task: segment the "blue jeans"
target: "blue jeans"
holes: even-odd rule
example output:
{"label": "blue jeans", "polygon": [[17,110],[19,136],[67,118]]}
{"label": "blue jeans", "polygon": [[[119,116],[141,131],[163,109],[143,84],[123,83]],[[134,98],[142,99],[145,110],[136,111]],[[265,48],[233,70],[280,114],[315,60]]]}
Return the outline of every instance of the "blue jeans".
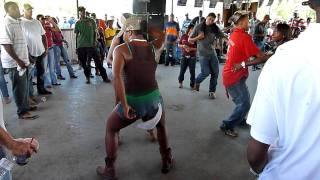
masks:
{"label": "blue jeans", "polygon": [[54,69],[55,65],[55,61],[54,50],[55,49],[52,48],[48,49],[48,53],[47,58],[44,59],[47,59],[47,63],[44,63],[45,66],[44,66],[46,70],[45,72],[46,76],[45,81],[45,87],[48,86],[50,86],[57,83],[57,79]]}
{"label": "blue jeans", "polygon": [[[169,65],[169,63],[173,64],[176,63],[176,43],[174,42],[172,43],[168,43],[166,44],[166,48],[165,63],[167,65]],[[174,57],[169,57],[170,51],[171,49],[171,52],[173,56]]]}
{"label": "blue jeans", "polygon": [[27,77],[28,81],[28,92],[30,97],[33,97],[34,95],[33,81],[34,73],[35,68],[34,65],[30,65],[29,64]]}
{"label": "blue jeans", "polygon": [[[164,104],[163,99],[160,93],[159,94],[158,96],[155,96],[149,99],[145,99],[142,97],[143,100],[142,100],[138,98],[142,98],[138,96],[133,98],[139,100],[133,100],[132,103],[129,99],[128,101],[128,104],[134,109],[135,113],[137,119],[148,120],[152,119],[157,113],[158,111],[158,104],[160,103],[163,108],[164,106]],[[116,107],[117,114],[118,114],[121,120],[127,120],[125,116],[123,111],[123,107],[121,103],[118,103]],[[153,93],[159,90],[154,90],[156,91],[150,92]]]}
{"label": "blue jeans", "polygon": [[2,93],[3,97],[9,97],[9,95],[6,81],[4,75],[4,69],[2,68],[2,64],[0,60],[0,89]]}
{"label": "blue jeans", "polygon": [[209,92],[215,92],[216,90],[217,83],[219,72],[219,62],[216,54],[214,54],[212,55],[207,57],[205,56],[200,56],[198,57],[200,62],[201,70],[200,74],[197,76],[196,80],[196,84],[199,85],[210,75],[211,75],[210,79]]}
{"label": "blue jeans", "polygon": [[254,42],[260,50],[264,52],[265,48],[265,43],[266,42],[262,41],[255,40]]}
{"label": "blue jeans", "polygon": [[74,76],[73,68],[72,67],[70,61],[68,57],[68,54],[66,50],[63,45],[59,46],[56,45],[52,48],[54,48],[55,58],[55,67],[56,75],[60,76],[62,75],[61,72],[60,61],[60,57],[62,57],[65,63],[69,73],[69,76]]}
{"label": "blue jeans", "polygon": [[20,77],[18,70],[17,72],[17,68],[10,68],[9,71],[9,76],[11,80],[12,84],[12,88],[14,100],[17,107],[17,113],[19,116],[24,114],[29,111],[28,94],[29,87],[28,84],[29,83],[28,78],[28,70],[21,76]]}
{"label": "blue jeans", "polygon": [[4,146],[3,148],[1,144],[0,147],[0,160],[3,158],[7,158],[7,155],[4,149]]}
{"label": "blue jeans", "polygon": [[241,80],[234,85],[230,87],[227,88],[228,95],[229,94],[232,98],[232,99],[236,106],[232,113],[228,119],[223,121],[223,122],[226,126],[227,129],[231,129],[234,128],[235,125],[243,121],[244,121],[246,116],[249,111],[251,105],[250,100],[250,96],[246,83],[246,78],[242,78]]}
{"label": "blue jeans", "polygon": [[196,62],[196,58],[194,57],[187,57],[183,56],[181,62],[180,69],[180,73],[178,79],[181,84],[184,80],[184,75],[188,67],[189,67],[190,77],[190,86],[193,87],[195,83],[195,72]]}

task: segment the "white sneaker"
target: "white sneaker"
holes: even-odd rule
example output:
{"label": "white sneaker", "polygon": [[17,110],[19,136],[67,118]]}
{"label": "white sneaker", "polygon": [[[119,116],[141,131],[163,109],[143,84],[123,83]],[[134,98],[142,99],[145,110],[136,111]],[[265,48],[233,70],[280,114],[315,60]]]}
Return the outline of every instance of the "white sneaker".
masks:
{"label": "white sneaker", "polygon": [[216,99],[216,94],[213,92],[209,92],[209,98],[212,99]]}

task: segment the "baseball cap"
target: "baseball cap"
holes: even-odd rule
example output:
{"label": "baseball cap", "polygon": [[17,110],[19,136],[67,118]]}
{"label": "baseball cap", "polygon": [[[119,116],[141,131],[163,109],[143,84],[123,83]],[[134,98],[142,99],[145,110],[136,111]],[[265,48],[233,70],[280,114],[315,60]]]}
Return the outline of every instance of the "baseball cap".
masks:
{"label": "baseball cap", "polygon": [[229,22],[234,22],[232,23],[237,24],[240,19],[244,16],[250,15],[248,14],[251,12],[242,10],[241,11],[237,11],[230,17]]}
{"label": "baseball cap", "polygon": [[27,3],[23,5],[25,11],[26,10],[35,9],[28,3]]}
{"label": "baseball cap", "polygon": [[271,20],[270,16],[269,15],[265,15],[264,18],[265,19]]}
{"label": "baseball cap", "polygon": [[86,10],[85,7],[81,6],[79,6],[78,9],[78,11],[85,11]]}

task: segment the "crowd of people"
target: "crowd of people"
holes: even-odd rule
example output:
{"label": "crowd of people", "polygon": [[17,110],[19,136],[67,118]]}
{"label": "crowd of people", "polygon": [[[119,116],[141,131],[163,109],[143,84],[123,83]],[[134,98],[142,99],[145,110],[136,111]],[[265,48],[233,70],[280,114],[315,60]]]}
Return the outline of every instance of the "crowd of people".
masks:
{"label": "crowd of people", "polygon": [[[75,23],[74,30],[76,37],[76,49],[79,61],[83,69],[87,84],[90,84],[92,58],[94,61],[97,75],[101,76],[104,82],[108,83],[112,81],[115,91],[115,107],[107,119],[105,142],[106,150],[105,165],[97,167],[97,173],[106,179],[111,180],[117,179],[115,164],[119,142],[119,131],[140,119],[144,120],[139,126],[150,133],[153,138],[157,137],[162,163],[161,171],[166,175],[174,166],[174,160],[166,131],[165,118],[165,107],[156,78],[156,70],[163,50],[166,49],[165,66],[177,64],[174,56],[176,46],[182,50],[178,80],[179,88],[183,88],[184,75],[188,67],[190,72],[190,90],[199,91],[201,83],[210,75],[209,98],[215,99],[219,73],[219,60],[215,44],[218,40],[227,41],[228,49],[222,75],[227,97],[233,100],[235,107],[229,116],[221,122],[220,130],[226,135],[233,138],[237,137],[236,126],[251,126],[251,137],[249,141],[247,158],[251,167],[251,172],[255,175],[260,175],[259,179],[317,179],[320,175],[316,168],[320,165],[317,156],[320,147],[319,134],[319,79],[309,77],[319,77],[319,64],[316,47],[309,42],[319,40],[320,0],[310,0],[302,3],[317,11],[317,24],[309,25],[297,33],[296,25],[301,26],[302,20],[295,14],[292,22],[288,24],[284,22],[272,23],[272,35],[268,38],[267,27],[271,18],[266,14],[261,22],[254,15],[246,11],[236,11],[229,20],[233,28],[222,29],[221,15],[210,13],[204,18],[201,11],[192,21],[187,15],[180,32],[179,24],[174,21],[174,14],[170,15],[169,20],[165,25],[163,31],[154,27],[150,27],[138,16],[126,12],[121,18],[122,27],[113,28],[113,20],[105,22],[88,13],[84,7],[79,7],[80,19]],[[20,18],[19,6],[13,2],[7,2],[4,7],[7,14],[0,32],[1,58],[2,67],[0,72],[1,88],[5,103],[11,103],[3,75],[4,71],[8,72],[12,85],[12,92],[17,109],[18,118],[26,120],[39,118],[30,112],[37,110],[37,102],[33,88],[33,78],[36,76],[38,95],[51,95],[51,86],[60,86],[59,80],[65,80],[61,73],[60,60],[61,56],[67,67],[70,78],[77,78],[71,65],[64,44],[69,44],[64,40],[56,19],[49,16],[38,15],[36,19],[31,18],[33,7],[29,4],[23,5],[24,15]],[[36,148],[27,143],[12,143],[12,137],[0,128],[0,140],[8,143],[1,143],[17,154],[27,153],[31,155]],[[265,64],[259,79],[257,91],[252,104],[246,81],[249,75],[248,67],[252,66],[257,69],[259,64]],[[108,76],[103,63],[105,59],[112,68],[112,78]],[[197,60],[200,65],[200,72],[197,78],[195,74]],[[310,165],[303,173],[295,174],[306,164]],[[308,49],[309,54],[297,53],[302,49]],[[282,69],[290,65],[286,72]],[[312,127],[317,131],[309,131]]]}
{"label": "crowd of people", "polygon": [[[36,85],[37,95],[52,95],[52,86],[61,86],[60,80],[66,80],[62,74],[60,64],[60,58],[62,57],[68,69],[70,79],[77,78],[72,67],[64,44],[68,47],[68,42],[64,40],[62,33],[55,18],[49,16],[37,15],[36,19],[33,18],[33,7],[29,4],[24,4],[23,9],[23,15],[21,16],[18,6],[15,3],[7,2],[5,8],[7,14],[3,21],[0,44],[1,44],[1,60],[2,64],[1,69],[1,91],[4,97],[5,103],[10,103],[11,99],[8,92],[7,83],[4,78],[4,72],[8,73],[12,84],[12,92],[17,109],[17,114],[20,119],[35,119],[39,117],[31,112],[36,111],[38,102],[33,86]],[[36,82],[32,81],[36,77]]]}

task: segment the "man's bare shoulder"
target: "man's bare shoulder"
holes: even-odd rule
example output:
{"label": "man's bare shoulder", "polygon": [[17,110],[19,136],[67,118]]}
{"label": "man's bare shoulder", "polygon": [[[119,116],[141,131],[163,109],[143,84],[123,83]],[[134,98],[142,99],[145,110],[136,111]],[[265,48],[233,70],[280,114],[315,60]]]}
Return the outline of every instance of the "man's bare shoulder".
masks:
{"label": "man's bare shoulder", "polygon": [[113,51],[114,55],[121,55],[126,58],[129,56],[129,52],[128,47],[126,43],[122,43],[124,44],[121,44],[115,47],[114,52]]}
{"label": "man's bare shoulder", "polygon": [[123,44],[117,45],[114,50],[114,52],[120,53],[125,51],[127,48],[127,46],[124,42]]}

